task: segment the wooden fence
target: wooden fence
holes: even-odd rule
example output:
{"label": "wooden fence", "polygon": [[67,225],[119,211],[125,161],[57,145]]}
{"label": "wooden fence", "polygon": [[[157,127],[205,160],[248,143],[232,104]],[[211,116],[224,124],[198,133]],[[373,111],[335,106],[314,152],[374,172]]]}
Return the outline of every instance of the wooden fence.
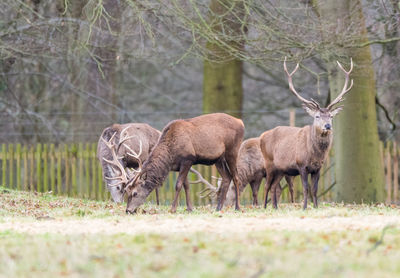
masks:
{"label": "wooden fence", "polygon": [[[109,194],[106,189],[102,177],[102,169],[96,155],[97,143],[87,144],[37,144],[33,146],[29,146],[18,144],[2,144],[0,160],[1,186],[21,190],[43,192],[51,192],[56,195],[63,195],[90,199],[105,200],[110,198]],[[387,203],[399,202],[399,176],[398,165],[400,150],[395,142],[390,142],[381,145],[381,161],[385,165],[386,181]],[[323,194],[320,199],[327,201],[332,200],[332,193],[330,189],[334,183],[334,165],[331,152],[323,169],[320,181],[319,194]],[[172,202],[174,194],[174,187],[178,173],[171,172],[160,191],[160,200],[165,204]],[[197,193],[206,186],[199,184],[192,184],[190,193],[195,204],[202,205],[210,203],[210,199],[199,198]],[[195,167],[204,177],[215,185],[216,181],[210,177],[218,175],[215,167],[199,165]],[[298,202],[302,199],[302,193],[300,180],[298,176],[295,180],[295,197]],[[242,203],[251,203],[251,191],[248,185],[241,199]],[[283,201],[288,201],[288,190],[284,190],[282,197]],[[261,201],[264,189],[262,184],[259,195],[259,201]],[[197,179],[191,172],[188,179],[193,180]],[[155,202],[154,191],[149,199]],[[185,203],[182,193],[180,203]]]}

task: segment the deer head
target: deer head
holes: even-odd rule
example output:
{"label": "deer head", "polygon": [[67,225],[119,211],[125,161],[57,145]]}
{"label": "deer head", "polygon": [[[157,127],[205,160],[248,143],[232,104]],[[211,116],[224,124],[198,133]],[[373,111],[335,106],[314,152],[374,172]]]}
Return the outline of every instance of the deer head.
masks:
{"label": "deer head", "polygon": [[333,117],[339,113],[343,108],[343,106],[334,107],[344,100],[344,95],[349,92],[353,85],[353,80],[351,80],[349,87],[349,76],[353,68],[353,63],[351,58],[350,63],[350,70],[346,71],[341,64],[337,61],[339,67],[345,74],[345,81],[344,86],[340,94],[325,108],[321,108],[319,103],[313,99],[308,100],[300,96],[295,89],[293,83],[292,78],[293,74],[298,70],[299,64],[297,64],[295,68],[290,74],[287,69],[286,62],[286,58],[285,56],[284,65],[284,70],[288,76],[288,80],[290,91],[303,103],[302,105],[308,114],[314,118],[313,126],[323,135],[329,134],[333,131],[332,125],[332,121]]}
{"label": "deer head", "polygon": [[[110,181],[107,185],[108,189],[110,192],[114,201],[118,202],[122,202],[125,190],[126,187],[129,183],[140,171],[142,163],[139,157],[140,157],[142,150],[142,143],[139,139],[139,153],[137,153],[131,149],[128,145],[123,142],[136,136],[128,136],[127,129],[130,127],[126,127],[120,134],[119,142],[114,142],[116,131],[107,142],[104,138],[101,138],[103,142],[111,151],[112,159],[110,160],[103,158],[104,161],[108,163],[108,167],[111,169],[112,177],[105,176],[104,178]],[[122,145],[128,150],[127,154],[137,160],[139,165],[139,169],[125,169],[121,162],[122,158],[117,155],[119,150]]]}

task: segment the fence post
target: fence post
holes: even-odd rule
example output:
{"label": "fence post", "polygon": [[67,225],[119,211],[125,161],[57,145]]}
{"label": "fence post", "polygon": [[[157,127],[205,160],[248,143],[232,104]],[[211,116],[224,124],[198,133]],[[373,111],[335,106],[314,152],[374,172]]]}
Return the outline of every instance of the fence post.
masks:
{"label": "fence post", "polygon": [[77,159],[78,157],[78,170],[79,174],[76,180],[77,180],[77,192],[79,197],[81,197],[85,194],[82,193],[85,191],[83,187],[85,186],[84,184],[84,180],[83,176],[84,172],[83,154],[83,143],[79,143],[78,146]]}
{"label": "fence post", "polygon": [[90,191],[91,193],[90,186],[91,188],[90,183],[90,144],[88,143],[86,143],[84,152],[85,166],[85,185],[84,185],[86,190],[84,191],[85,193],[85,198],[90,198]]}
{"label": "fence post", "polygon": [[70,193],[70,173],[69,156],[69,151],[68,144],[65,144],[64,147],[64,156],[65,174],[65,191],[64,193],[68,196]]}
{"label": "fence post", "polygon": [[29,160],[30,169],[29,178],[29,187],[30,191],[34,191],[35,190],[34,181],[34,160],[35,156],[34,151],[34,147],[33,144],[30,148],[28,156]]}
{"label": "fence post", "polygon": [[387,194],[387,198],[386,203],[389,204],[391,203],[391,199],[392,183],[391,185],[392,179],[392,174],[391,155],[391,151],[390,147],[391,147],[390,141],[389,140],[386,144],[385,154],[386,156],[386,178]]}
{"label": "fence post", "polygon": [[23,190],[27,191],[28,189],[28,185],[29,181],[28,176],[28,150],[26,145],[24,145],[23,148],[23,164],[24,170],[23,181],[24,183]]}
{"label": "fence post", "polygon": [[41,174],[41,162],[42,146],[39,142],[36,147],[36,155],[35,153],[36,159],[36,191],[38,192],[42,192]]}
{"label": "fence post", "polygon": [[7,161],[6,144],[3,143],[2,146],[2,186],[6,186],[7,180],[6,182],[6,177]]}
{"label": "fence post", "polygon": [[50,161],[50,189],[53,195],[54,194],[55,194],[56,187],[55,186],[55,150],[55,146],[54,144],[50,144],[50,149],[49,153]]}
{"label": "fence post", "polygon": [[97,164],[96,149],[96,145],[94,142],[91,146],[90,154],[91,154],[92,175],[92,186],[91,190],[92,192],[91,194],[92,198],[97,199],[98,194],[96,193],[98,192],[97,187],[97,181],[96,183],[97,177],[97,168],[98,162]]}
{"label": "fence post", "polygon": [[394,195],[393,197],[394,203],[397,203],[398,201],[399,181],[398,183],[399,175],[399,161],[398,156],[399,154],[397,144],[395,140],[393,143],[393,179]]}
{"label": "fence post", "polygon": [[97,163],[97,182],[98,182],[96,187],[98,188],[98,200],[104,200],[103,187],[104,189],[103,181],[103,177],[102,168],[100,163]]}
{"label": "fence post", "polygon": [[47,192],[49,191],[48,180],[48,144],[43,144],[42,161],[43,159],[43,192]]}
{"label": "fence post", "polygon": [[16,145],[16,180],[16,189],[19,190],[21,189],[21,145],[22,144],[18,143]]}
{"label": "fence post", "polygon": [[63,151],[61,143],[60,145],[58,145],[56,154],[57,158],[57,195],[61,195],[62,193],[62,157]]}
{"label": "fence post", "polygon": [[77,175],[76,171],[77,159],[77,148],[76,144],[71,144],[71,162],[70,160],[71,166],[71,183],[72,185],[71,196],[76,197],[77,195]]}
{"label": "fence post", "polygon": [[9,183],[8,187],[10,188],[14,188],[14,144],[10,143],[9,145],[8,143],[8,150],[9,168],[9,177],[8,181]]}

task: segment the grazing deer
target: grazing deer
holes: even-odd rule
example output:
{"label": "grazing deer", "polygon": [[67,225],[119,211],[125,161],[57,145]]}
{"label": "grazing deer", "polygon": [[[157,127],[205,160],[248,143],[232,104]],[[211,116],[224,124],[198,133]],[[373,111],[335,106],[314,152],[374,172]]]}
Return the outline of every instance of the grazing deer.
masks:
{"label": "grazing deer", "polygon": [[[350,71],[346,71],[338,61],[339,68],[346,74],[344,86],[340,94],[325,108],[321,108],[319,104],[313,99],[309,100],[305,99],[298,94],[295,89],[292,80],[292,76],[298,68],[299,63],[291,73],[288,72],[285,57],[284,66],[284,70],[288,76],[288,80],[290,91],[303,103],[303,107],[306,111],[314,120],[313,124],[300,128],[296,127],[280,126],[265,132],[261,135],[260,144],[261,150],[264,158],[267,175],[266,187],[265,194],[271,189],[273,193],[272,198],[274,208],[277,208],[277,201],[275,191],[277,186],[284,175],[288,175],[293,176],[300,175],[302,180],[304,201],[303,209],[307,209],[308,183],[308,174],[311,174],[312,188],[312,196],[314,207],[318,207],[317,198],[318,183],[320,175],[320,170],[328,154],[331,147],[333,135],[332,122],[333,117],[341,111],[344,106],[334,107],[344,100],[344,95],[352,88],[353,82],[348,86],[350,73],[353,68],[353,63],[351,59]],[[264,203],[265,208],[267,199],[265,196]]]}
{"label": "grazing deer", "polygon": [[[126,184],[132,177],[134,173],[127,168],[135,169],[139,167],[139,162],[147,159],[152,149],[156,144],[160,136],[161,132],[144,123],[134,123],[130,124],[115,124],[104,129],[98,142],[97,154],[102,166],[104,180],[113,200],[118,203],[123,202],[124,188]],[[158,196],[158,192],[156,190],[157,204],[159,203]],[[133,150],[140,151],[137,153]]]}
{"label": "grazing deer", "polygon": [[188,172],[192,165],[199,164],[210,165],[215,164],[222,178],[222,184],[218,193],[218,201],[217,210],[221,210],[223,206],[230,181],[233,179],[236,187],[237,196],[235,209],[240,210],[238,199],[238,188],[239,182],[236,169],[236,162],[238,151],[244,135],[244,126],[241,120],[223,113],[215,113],[200,116],[189,119],[176,120],[169,123],[163,130],[160,139],[148,158],[143,164],[140,174],[136,176],[128,185],[126,189],[128,196],[127,213],[134,213],[139,206],[143,204],[146,198],[154,188],[160,187],[170,171],[179,171],[179,175],[176,183],[176,190],[175,197],[172,204],[171,212],[175,212],[180,191],[183,185],[185,191],[188,212],[192,210],[192,206],[189,195],[189,183],[187,177]]}
{"label": "grazing deer", "polygon": [[[259,189],[262,179],[266,177],[266,173],[264,159],[260,147],[260,137],[252,138],[243,141],[239,150],[237,161],[237,169],[239,180],[239,193],[241,194],[247,185],[249,183],[252,190],[253,202],[253,206],[258,206],[258,193]],[[235,197],[235,190],[233,185],[231,182],[227,195],[226,200],[226,204],[231,205],[234,203]],[[288,184],[291,197],[291,202],[294,202],[293,197],[293,177],[285,176],[285,178]],[[277,192],[278,195],[277,199],[279,199],[281,191],[280,185],[278,185]]]}

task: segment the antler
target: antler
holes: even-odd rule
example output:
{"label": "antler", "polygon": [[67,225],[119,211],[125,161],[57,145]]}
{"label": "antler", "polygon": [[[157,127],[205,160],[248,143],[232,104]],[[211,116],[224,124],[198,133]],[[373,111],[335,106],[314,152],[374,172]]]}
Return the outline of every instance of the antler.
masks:
{"label": "antler", "polygon": [[195,184],[202,183],[206,185],[206,188],[199,192],[198,195],[202,198],[208,197],[215,198],[219,189],[219,188],[214,186],[207,181],[201,174],[201,173],[196,170],[192,168],[190,168],[190,171],[194,173],[199,178],[197,179],[199,180],[191,181],[188,183]]}
{"label": "antler", "polygon": [[319,110],[320,108],[320,106],[314,99],[308,100],[300,96],[295,89],[293,84],[292,77],[299,67],[299,66],[298,62],[294,70],[290,73],[289,72],[287,69],[286,63],[287,57],[285,57],[284,62],[284,69],[287,75],[288,75],[288,79],[289,87],[293,94],[299,99],[303,102],[303,105],[311,109]]}
{"label": "antler", "polygon": [[139,165],[138,169],[132,169],[133,172],[139,173],[141,170],[142,166],[142,162],[140,158],[140,156],[142,153],[142,142],[139,138],[139,152],[137,153],[131,148],[126,144],[124,142],[135,137],[137,137],[136,135],[130,136],[127,135],[129,134],[125,131],[131,126],[128,126],[121,131],[120,137],[117,150],[117,152],[122,144],[129,152],[126,154],[136,159]]}
{"label": "antler", "polygon": [[333,106],[343,101],[344,100],[343,96],[352,88],[353,84],[353,79],[351,79],[351,83],[349,87],[347,88],[348,83],[349,79],[349,76],[353,68],[353,62],[351,57],[351,59],[350,70],[348,71],[345,70],[341,64],[337,61],[337,63],[341,70],[345,73],[346,77],[345,81],[344,86],[341,93],[337,96],[335,100],[330,103],[327,108],[329,110],[333,108]]}
{"label": "antler", "polygon": [[115,180],[119,179],[121,180],[117,183],[112,185],[114,186],[118,186],[116,185],[127,183],[129,179],[128,178],[127,174],[123,166],[120,162],[116,152],[116,144],[112,142],[116,134],[116,132],[114,132],[114,133],[109,140],[110,141],[106,141],[102,136],[101,138],[104,143],[111,151],[112,156],[113,160],[109,160],[103,157],[103,160],[112,165],[118,168],[121,174],[120,176],[112,177],[105,177],[105,179],[111,180]]}
{"label": "antler", "polygon": [[120,176],[112,177],[105,177],[106,179],[111,180],[121,180],[112,186],[116,186],[122,184],[126,184],[132,180],[134,176],[130,177],[132,173],[126,172],[124,166],[120,162],[121,157],[118,157],[117,154],[122,144],[129,152],[126,153],[131,156],[137,160],[139,165],[138,169],[130,169],[135,173],[141,173],[142,163],[140,157],[142,150],[142,142],[143,141],[139,140],[139,153],[137,153],[130,148],[125,142],[130,139],[137,136],[128,136],[127,129],[130,127],[128,126],[121,131],[119,140],[117,144],[112,142],[117,132],[115,132],[107,142],[103,137],[102,140],[111,151],[113,159],[109,160],[103,157],[103,160],[118,168],[121,174]]}

